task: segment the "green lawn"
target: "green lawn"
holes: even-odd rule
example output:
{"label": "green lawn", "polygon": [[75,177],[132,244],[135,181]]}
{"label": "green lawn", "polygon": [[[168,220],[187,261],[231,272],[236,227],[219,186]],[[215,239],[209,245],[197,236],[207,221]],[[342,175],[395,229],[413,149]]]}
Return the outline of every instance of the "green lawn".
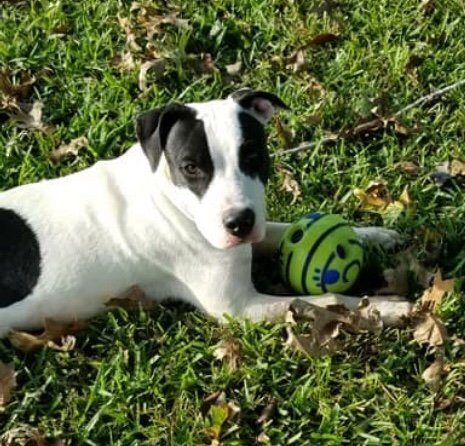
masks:
{"label": "green lawn", "polygon": [[[0,69],[9,69],[17,82],[21,71],[28,71],[38,79],[28,100],[42,100],[47,132],[20,129],[0,111],[0,185],[2,189],[80,170],[98,160],[110,158],[125,151],[134,141],[134,117],[139,111],[172,101],[192,101],[219,98],[244,85],[277,93],[292,109],[280,116],[282,124],[293,133],[292,144],[321,140],[325,135],[349,129],[377,105],[389,115],[431,91],[465,78],[465,7],[462,0],[432,1],[428,12],[415,0],[366,1],[236,0],[149,2],[165,20],[148,40],[143,12],[124,0],[35,0],[27,1],[0,1]],[[312,359],[284,348],[284,326],[233,322],[224,328],[191,309],[170,305],[149,315],[141,311],[129,314],[122,310],[94,319],[89,330],[78,335],[76,348],[69,352],[41,351],[26,355],[13,349],[7,341],[0,341],[0,361],[15,363],[18,385],[12,401],[0,416],[0,433],[27,425],[38,429],[44,436],[60,438],[73,445],[198,445],[210,443],[207,433],[213,414],[203,409],[205,397],[216,391],[225,391],[226,400],[240,407],[240,414],[223,425],[220,434],[224,445],[254,445],[262,432],[272,445],[459,445],[465,442],[465,346],[451,343],[445,351],[449,369],[438,392],[431,392],[420,377],[431,359],[405,330],[385,330],[381,336],[342,335],[342,350],[330,356]],[[405,233],[407,242],[433,268],[438,264],[447,276],[456,278],[456,290],[444,303],[440,312],[451,335],[465,336],[463,277],[465,273],[465,189],[459,179],[440,189],[430,177],[436,166],[449,159],[465,160],[465,88],[461,88],[424,107],[415,108],[402,115],[402,122],[414,131],[406,137],[392,130],[342,140],[294,155],[274,158],[292,172],[302,189],[301,199],[291,206],[292,195],[281,188],[284,178],[276,173],[269,187],[269,214],[273,219],[292,220],[311,210],[336,212],[359,224],[384,224]],[[352,191],[382,177],[395,198],[408,186],[412,207],[393,220],[362,209]],[[128,49],[126,36],[117,19],[129,17],[139,50],[132,50],[136,66],[126,71],[115,65],[114,57]],[[60,144],[84,135],[90,143],[75,156],[53,165],[46,155]],[[233,338],[241,348],[238,369],[214,358],[215,344]],[[155,55],[165,61],[147,72],[147,91],[140,91],[139,66]],[[275,121],[269,125],[271,152],[286,148]],[[339,39],[322,45],[307,45],[321,33],[334,33]],[[418,165],[418,174],[410,177],[398,166],[407,160]],[[275,402],[273,414],[263,423],[256,422],[271,399]],[[295,67],[288,57],[301,48],[304,61]],[[225,66],[241,61],[241,72],[229,74]],[[431,238],[442,242],[437,250]],[[209,53],[217,69],[208,63]]]}

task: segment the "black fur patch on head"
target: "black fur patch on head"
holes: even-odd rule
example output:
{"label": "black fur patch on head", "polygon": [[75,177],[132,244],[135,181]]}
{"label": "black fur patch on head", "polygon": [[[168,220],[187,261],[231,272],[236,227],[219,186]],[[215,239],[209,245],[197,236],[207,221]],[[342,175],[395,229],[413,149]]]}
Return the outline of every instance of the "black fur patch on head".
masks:
{"label": "black fur patch on head", "polygon": [[242,111],[239,115],[239,120],[243,137],[243,141],[239,149],[239,167],[243,173],[253,178],[258,177],[265,185],[269,177],[270,165],[269,156],[266,145],[266,137],[263,125],[259,121],[249,114]]}
{"label": "black fur patch on head", "polygon": [[39,243],[33,231],[25,220],[15,212],[11,210],[0,208],[0,307],[6,307],[22,300],[31,294],[38,281],[41,271],[41,257]]}
{"label": "black fur patch on head", "polygon": [[191,109],[190,115],[183,115],[172,127],[166,141],[165,154],[168,164],[170,168],[171,178],[174,184],[180,187],[185,187],[191,190],[197,197],[201,198],[207,190],[213,176],[214,168],[211,156],[203,122],[197,119],[195,110]]}

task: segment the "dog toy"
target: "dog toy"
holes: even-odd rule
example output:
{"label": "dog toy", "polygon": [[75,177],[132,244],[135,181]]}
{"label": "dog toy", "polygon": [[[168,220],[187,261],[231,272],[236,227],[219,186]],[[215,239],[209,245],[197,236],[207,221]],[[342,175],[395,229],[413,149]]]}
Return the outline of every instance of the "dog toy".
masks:
{"label": "dog toy", "polygon": [[358,278],[363,262],[364,252],[362,246],[353,229],[341,216],[331,214],[310,213],[290,226],[284,234],[279,247],[279,253],[282,276],[285,282],[291,286],[297,293],[314,295],[329,292],[342,293],[350,288]]}

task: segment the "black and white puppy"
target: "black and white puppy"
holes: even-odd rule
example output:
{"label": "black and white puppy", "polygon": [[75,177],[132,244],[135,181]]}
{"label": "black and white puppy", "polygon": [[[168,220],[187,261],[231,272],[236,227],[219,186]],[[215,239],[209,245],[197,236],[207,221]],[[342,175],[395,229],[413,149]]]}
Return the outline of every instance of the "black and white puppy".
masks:
{"label": "black and white puppy", "polygon": [[[160,301],[174,297],[194,305],[210,315],[221,319],[225,314],[256,320],[283,317],[293,299],[259,294],[251,282],[252,243],[261,253],[274,252],[286,225],[265,222],[265,187],[270,169],[264,126],[278,107],[286,108],[282,100],[270,93],[246,89],[233,94],[228,99],[183,105],[175,104],[148,111],[137,118],[136,129],[139,142],[117,159],[99,162],[87,169],[65,177],[22,186],[0,193],[0,338],[12,328],[23,329],[39,328],[46,317],[64,321],[88,318],[104,310],[106,301],[136,284],[149,296]],[[407,302],[375,301],[385,323],[394,324],[410,310]],[[358,305],[358,298],[330,294],[317,297],[302,297],[318,305],[341,303],[352,309]],[[394,233],[380,228],[359,228],[357,233],[362,238],[389,243]]]}

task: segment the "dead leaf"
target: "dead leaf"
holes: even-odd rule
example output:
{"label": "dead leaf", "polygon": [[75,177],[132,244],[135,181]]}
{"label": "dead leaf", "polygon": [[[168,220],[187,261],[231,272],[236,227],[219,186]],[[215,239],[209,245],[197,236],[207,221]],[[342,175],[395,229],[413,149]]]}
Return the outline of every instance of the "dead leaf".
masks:
{"label": "dead leaf", "polygon": [[295,73],[301,72],[305,67],[306,63],[304,50],[303,49],[299,49],[284,59],[284,61],[285,67]]}
{"label": "dead leaf", "polygon": [[421,298],[420,302],[423,308],[435,313],[437,309],[441,304],[444,296],[453,290],[455,281],[452,279],[447,280],[443,280],[441,271],[439,269],[435,274],[433,283],[431,287],[424,292]]}
{"label": "dead leaf", "polygon": [[48,158],[52,161],[56,163],[62,160],[71,156],[76,157],[81,149],[89,144],[88,140],[85,136],[81,136],[72,140],[67,144],[62,144],[53,151],[49,153]]}
{"label": "dead leaf", "polygon": [[0,445],[3,446],[64,446],[64,441],[60,439],[56,439],[48,440],[41,434],[39,430],[28,425],[22,425],[9,430],[0,435]]}
{"label": "dead leaf", "polygon": [[291,171],[281,166],[277,165],[276,167],[277,171],[282,175],[283,181],[281,189],[292,194],[292,198],[291,205],[297,201],[301,199],[302,192],[299,183],[295,179]]}
{"label": "dead leaf", "polygon": [[229,366],[232,370],[236,370],[238,367],[238,362],[240,350],[240,346],[237,341],[233,339],[229,339],[221,342],[215,347],[213,354],[216,359],[220,360],[226,359]]}
{"label": "dead leaf", "polygon": [[15,330],[10,330],[8,334],[8,339],[14,347],[24,352],[30,352],[41,348],[46,347],[61,351],[69,351],[74,349],[76,340],[73,335],[87,328],[88,324],[86,321],[77,320],[70,323],[63,323],[57,322],[52,319],[47,318],[44,322],[44,331],[39,335],[32,334],[27,332]]}
{"label": "dead leaf", "polygon": [[417,176],[419,171],[419,167],[413,162],[409,161],[403,161],[398,164],[398,165],[401,170],[408,175],[412,177],[416,177]]}
{"label": "dead leaf", "polygon": [[133,70],[136,66],[136,64],[132,53],[128,51],[124,51],[114,56],[110,63],[115,68],[121,71],[129,72]]}
{"label": "dead leaf", "polygon": [[227,65],[225,67],[227,74],[231,76],[239,76],[242,70],[242,63],[239,59],[236,63]]}
{"label": "dead leaf", "polygon": [[369,209],[373,208],[379,210],[385,209],[388,205],[393,203],[394,201],[387,187],[387,183],[383,180],[379,180],[375,181],[371,181],[368,185],[364,190],[359,188],[354,189],[353,193],[360,200],[362,209]]}
{"label": "dead leaf", "polygon": [[333,43],[339,39],[339,36],[332,33],[323,33],[313,37],[310,42],[310,45],[316,46],[323,45],[330,43]]}
{"label": "dead leaf", "polygon": [[130,19],[126,17],[122,17],[118,15],[117,17],[119,25],[126,34],[126,42],[129,49],[133,51],[138,52],[142,51],[142,47],[137,43],[136,39],[136,35],[132,25]]}
{"label": "dead leaf", "polygon": [[[12,99],[18,102],[26,102],[31,96],[33,87],[37,80],[36,77],[29,72],[21,71],[19,73],[15,74],[7,70],[0,70],[0,105],[2,97]],[[13,77],[16,81],[12,82]],[[0,108],[2,108],[1,104]]]}
{"label": "dead leaf", "polygon": [[35,129],[43,131],[47,130],[48,127],[43,123],[42,118],[42,113],[43,103],[40,101],[35,101],[31,104],[27,103],[21,103],[11,104],[10,108],[5,110],[5,111],[9,118],[16,122],[17,126],[24,129]]}
{"label": "dead leaf", "polygon": [[6,364],[0,361],[0,414],[4,411],[11,398],[13,390],[16,386],[16,375],[13,363]]}
{"label": "dead leaf", "polygon": [[151,311],[157,308],[158,306],[157,302],[153,299],[147,298],[144,292],[141,288],[136,285],[134,285],[122,293],[118,296],[109,299],[105,304],[105,306],[114,308],[117,307],[122,308],[128,311],[135,311],[141,309],[147,311]]}
{"label": "dead leaf", "polygon": [[213,74],[219,72],[219,70],[216,66],[212,57],[210,53],[203,53],[199,55],[190,55],[188,58],[188,64],[193,70],[199,74]]}
{"label": "dead leaf", "polygon": [[273,399],[269,399],[268,403],[267,403],[256,422],[257,424],[262,425],[266,423],[271,417],[276,407],[276,401]]}
{"label": "dead leaf", "polygon": [[414,327],[413,336],[416,341],[421,344],[426,344],[435,347],[443,346],[447,337],[447,333],[444,324],[438,316],[434,315],[427,311],[414,311],[412,316],[414,321]]}
{"label": "dead leaf", "polygon": [[434,0],[421,0],[420,5],[420,9],[423,14],[426,15],[432,12],[434,8]]}
{"label": "dead leaf", "polygon": [[444,361],[443,354],[437,354],[434,362],[430,366],[426,368],[422,374],[422,378],[425,382],[431,389],[433,391],[439,390],[440,385],[442,377],[445,373]]}
{"label": "dead leaf", "polygon": [[140,69],[138,81],[139,89],[142,91],[146,91],[148,87],[147,86],[147,74],[149,70],[153,72],[153,76],[154,80],[158,80],[162,78],[169,62],[165,59],[159,59],[157,60],[151,60],[143,63]]}
{"label": "dead leaf", "polygon": [[213,444],[220,445],[222,431],[225,424],[229,422],[239,414],[241,410],[235,403],[226,401],[226,395],[224,391],[219,391],[207,397],[204,401],[203,407],[207,415],[206,418],[206,432]]}
{"label": "dead leaf", "polygon": [[[292,301],[290,308],[286,315],[287,346],[309,355],[316,356],[334,350],[335,346],[335,340],[342,329],[352,333],[365,332],[369,332],[379,334],[383,326],[379,313],[374,306],[371,305],[368,298],[363,298],[357,310],[351,311],[341,305],[330,306],[326,308],[320,307],[299,299]],[[295,335],[291,327],[299,320],[303,320],[311,323],[311,328],[309,333],[301,335]]]}
{"label": "dead leaf", "polygon": [[270,439],[268,435],[267,435],[263,432],[261,432],[257,437],[256,441],[258,442],[256,443],[270,443]]}
{"label": "dead leaf", "polygon": [[465,163],[459,160],[455,159],[453,159],[450,164],[450,172],[452,176],[465,176]]}
{"label": "dead leaf", "polygon": [[290,148],[292,147],[292,143],[293,137],[292,133],[282,122],[279,117],[275,117],[275,119],[274,120],[277,132],[281,139],[283,141],[286,148]]}

